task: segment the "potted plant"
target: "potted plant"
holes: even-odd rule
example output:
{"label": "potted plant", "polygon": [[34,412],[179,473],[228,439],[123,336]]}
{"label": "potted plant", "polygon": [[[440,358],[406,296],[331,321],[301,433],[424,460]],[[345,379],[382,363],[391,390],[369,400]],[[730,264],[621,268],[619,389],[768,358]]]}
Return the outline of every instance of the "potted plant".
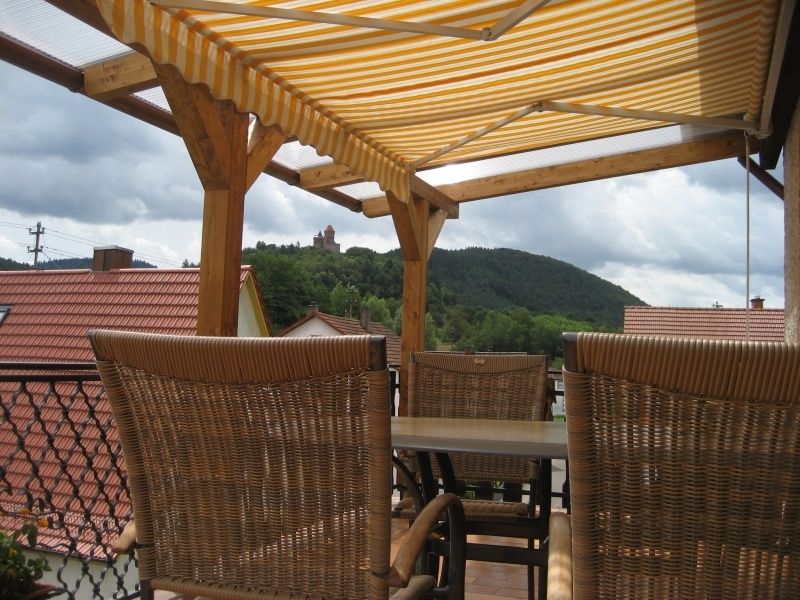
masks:
{"label": "potted plant", "polygon": [[53,591],[54,587],[38,583],[44,572],[51,569],[44,558],[40,556],[31,558],[25,555],[26,549],[35,547],[38,535],[39,528],[48,526],[48,519],[43,516],[36,518],[28,509],[24,509],[20,512],[23,519],[21,526],[13,531],[9,532],[0,530],[0,597],[4,600],[32,600],[45,597]]}

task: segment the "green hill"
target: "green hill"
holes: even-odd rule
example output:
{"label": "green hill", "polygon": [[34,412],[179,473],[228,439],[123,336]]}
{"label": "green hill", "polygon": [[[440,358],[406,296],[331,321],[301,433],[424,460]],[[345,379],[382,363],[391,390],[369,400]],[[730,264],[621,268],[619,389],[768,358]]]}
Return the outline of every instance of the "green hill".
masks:
{"label": "green hill", "polygon": [[[469,309],[471,322],[477,309],[504,310],[520,306],[533,314],[558,315],[596,325],[600,328],[613,329],[622,327],[624,305],[643,305],[642,301],[620,287],[565,262],[517,250],[470,248],[462,250],[434,250],[429,269],[428,308],[437,326],[443,326],[453,307],[458,306]],[[309,304],[315,303],[325,312],[340,314],[358,312],[361,304],[371,297],[385,301],[385,306],[376,308],[393,319],[402,297],[402,258],[398,249],[382,254],[363,248],[351,248],[345,253],[337,254],[297,245],[277,246],[259,242],[255,248],[244,248],[243,263],[255,266],[273,324],[278,328],[286,326],[304,314]]]}
{"label": "green hill", "polygon": [[[41,261],[37,267],[41,270],[59,270],[82,269],[91,269],[93,265],[93,258],[85,257],[87,258],[66,258]],[[33,268],[32,264],[18,262],[12,259],[0,258],[0,270],[10,271],[17,270],[28,270]],[[155,266],[145,261],[134,259],[132,264],[133,268],[156,268]]]}
{"label": "green hill", "polygon": [[497,309],[524,307],[534,313],[560,314],[575,319],[603,324],[613,328],[622,327],[623,307],[627,305],[645,305],[643,301],[620,287],[568,263],[548,257],[510,249],[469,248],[462,250],[434,250],[429,263],[429,279],[454,293],[459,305]]}

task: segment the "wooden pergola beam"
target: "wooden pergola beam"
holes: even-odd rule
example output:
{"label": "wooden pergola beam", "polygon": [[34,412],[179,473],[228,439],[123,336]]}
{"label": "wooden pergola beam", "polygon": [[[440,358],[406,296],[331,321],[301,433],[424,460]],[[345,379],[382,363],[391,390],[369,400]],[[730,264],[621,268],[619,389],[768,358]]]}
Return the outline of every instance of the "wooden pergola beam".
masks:
{"label": "wooden pergola beam", "polygon": [[238,112],[232,101],[220,101],[214,98],[205,86],[193,85],[184,80],[175,67],[168,65],[154,65],[166,97],[204,190],[204,199],[197,325],[197,335],[232,336],[237,335],[241,259],[244,216],[244,201],[247,184],[249,118],[247,114]]}
{"label": "wooden pergola beam", "polygon": [[[751,158],[749,164],[750,173],[766,187],[782,200],[784,199],[784,185],[776,179],[756,162],[756,161]],[[737,160],[742,167],[747,168],[747,162],[745,156],[740,156]]]}
{"label": "wooden pergola beam", "polygon": [[84,71],[84,94],[98,101],[105,101],[121,97],[154,87],[159,85],[158,77],[149,58],[137,52],[130,53],[87,66]]}
{"label": "wooden pergola beam", "polygon": [[[506,174],[469,180],[458,183],[439,186],[438,190],[457,202],[464,202],[614,177],[740,156],[745,152],[744,136],[739,131],[719,136],[668,146],[579,161]],[[370,218],[389,215],[389,208],[385,197],[363,200],[362,205],[364,214]]]}
{"label": "wooden pergola beam", "polygon": [[300,185],[305,189],[314,192],[339,186],[363,181],[362,177],[352,172],[347,166],[338,164],[328,164],[325,165],[306,168],[298,171],[300,179]]}
{"label": "wooden pergola beam", "polygon": [[412,176],[410,180],[412,195],[416,196],[425,200],[433,206],[445,212],[448,218],[458,218],[459,214],[459,205],[440,190],[416,176]]}

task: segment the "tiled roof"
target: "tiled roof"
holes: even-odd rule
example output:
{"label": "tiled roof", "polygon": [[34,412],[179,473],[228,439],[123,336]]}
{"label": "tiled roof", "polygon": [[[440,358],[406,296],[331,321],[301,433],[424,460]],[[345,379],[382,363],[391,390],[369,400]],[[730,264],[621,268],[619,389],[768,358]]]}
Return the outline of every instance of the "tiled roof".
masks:
{"label": "tiled roof", "polygon": [[387,363],[391,366],[399,366],[401,361],[401,337],[380,322],[372,321],[366,330],[360,320],[332,315],[315,310],[311,310],[302,318],[286,327],[282,334],[282,336],[301,325],[317,317],[342,335],[361,335],[368,334],[385,336],[387,348]]}
{"label": "tiled roof", "polygon": [[[125,269],[106,271],[76,270],[46,271],[0,271],[0,305],[11,305],[10,312],[0,326],[0,361],[64,362],[68,361],[91,362],[93,357],[86,335],[87,329],[104,328],[182,335],[195,335],[200,269],[190,269]],[[252,267],[242,267],[240,282],[244,282]]]}
{"label": "tiled roof", "polygon": [[743,340],[747,338],[747,321],[749,312],[749,339],[753,341],[784,341],[784,309],[772,309],[748,310],[741,308],[693,308],[626,306],[624,310],[624,332],[633,334],[677,336],[729,340]]}
{"label": "tiled roof", "polygon": [[[59,402],[43,383],[28,383],[27,393],[15,397],[16,383],[0,383],[0,397],[9,417],[0,421],[0,454],[4,485],[0,493],[0,503],[7,513],[20,509],[26,498],[18,492],[27,488],[35,499],[50,498],[51,507],[64,517],[62,527],[43,529],[39,543],[57,551],[67,549],[70,537],[77,538],[74,553],[106,560],[109,546],[130,515],[130,503],[111,455],[119,453],[116,432],[110,425],[113,417],[100,383],[86,382],[81,393]],[[72,270],[0,272],[0,304],[12,307],[0,326],[0,361],[53,362],[94,362],[86,331],[92,328],[107,328],[194,336],[196,327],[199,269],[123,269],[107,271]],[[32,477],[31,466],[12,429],[25,432],[24,445],[38,465],[38,477]],[[86,509],[103,537],[98,541],[84,521]],[[11,528],[16,524],[13,514],[0,515],[0,527]],[[240,281],[243,285],[253,267],[242,267]],[[76,435],[87,452],[79,452]],[[125,474],[121,455],[115,459]],[[77,500],[70,479],[78,486]],[[66,424],[75,423],[77,434]],[[35,415],[31,402],[40,407]],[[54,435],[49,442],[44,431]],[[101,480],[105,494],[99,494]],[[68,407],[68,418],[61,412]]]}

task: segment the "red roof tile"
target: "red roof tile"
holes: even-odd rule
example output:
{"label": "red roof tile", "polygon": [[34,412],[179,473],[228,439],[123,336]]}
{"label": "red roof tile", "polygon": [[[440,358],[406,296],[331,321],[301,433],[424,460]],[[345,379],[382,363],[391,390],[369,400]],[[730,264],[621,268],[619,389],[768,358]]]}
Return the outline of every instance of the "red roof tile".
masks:
{"label": "red roof tile", "polygon": [[774,309],[747,310],[742,308],[692,308],[625,306],[624,311],[624,332],[632,334],[674,336],[730,340],[743,340],[747,338],[747,321],[749,312],[749,339],[753,341],[784,341],[784,309]]}
{"label": "red roof tile", "polygon": [[[0,305],[11,305],[10,312],[0,326],[0,361],[91,362],[93,357],[86,335],[87,329],[106,328],[184,335],[195,335],[200,269],[190,269],[123,269],[107,271],[75,270],[49,271],[0,271]],[[242,267],[240,282],[244,282],[253,267]]]}

